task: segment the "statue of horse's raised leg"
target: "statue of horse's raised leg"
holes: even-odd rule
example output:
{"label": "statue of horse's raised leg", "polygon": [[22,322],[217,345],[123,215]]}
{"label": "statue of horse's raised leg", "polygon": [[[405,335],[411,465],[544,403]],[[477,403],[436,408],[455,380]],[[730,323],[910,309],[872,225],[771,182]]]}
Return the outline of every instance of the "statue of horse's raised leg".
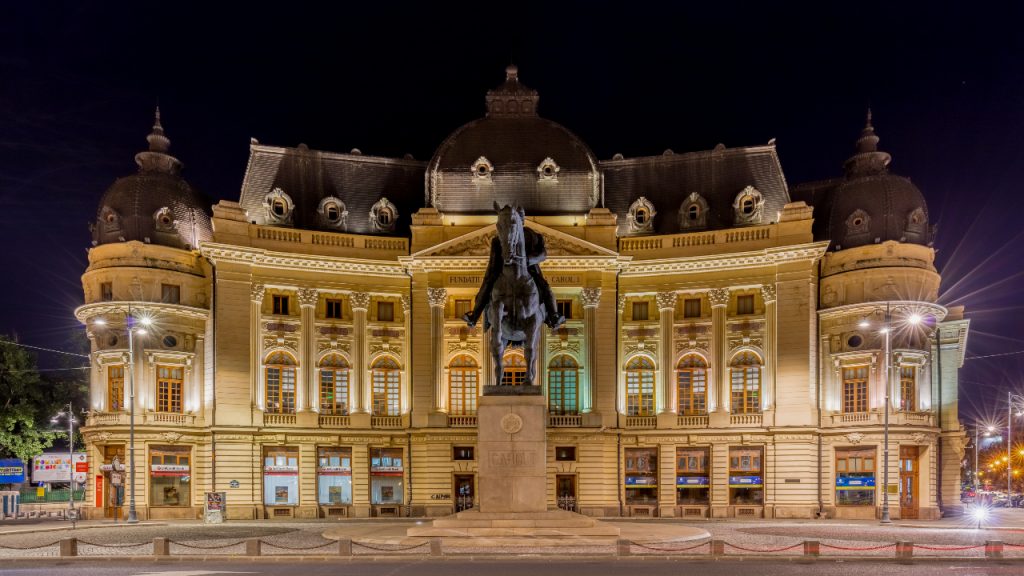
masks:
{"label": "statue of horse's raised leg", "polygon": [[541,323],[539,315],[535,314],[524,319],[524,327],[525,339],[523,348],[526,367],[526,376],[528,385],[540,385],[535,379],[536,375],[536,370],[535,353],[539,352],[537,348],[539,344],[540,328]]}
{"label": "statue of horse's raised leg", "polygon": [[489,315],[489,320],[491,327],[486,337],[489,338],[490,349],[490,353],[492,357],[493,379],[490,385],[497,386],[501,384],[504,369],[503,362],[503,357],[508,341],[502,339],[501,332],[501,319],[504,312],[504,304],[500,301],[493,301],[485,313]]}

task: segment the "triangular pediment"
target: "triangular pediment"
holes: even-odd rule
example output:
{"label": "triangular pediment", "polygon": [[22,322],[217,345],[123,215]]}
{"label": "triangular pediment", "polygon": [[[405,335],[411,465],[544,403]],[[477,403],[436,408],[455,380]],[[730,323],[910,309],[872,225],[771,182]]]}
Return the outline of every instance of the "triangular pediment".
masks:
{"label": "triangular pediment", "polygon": [[[496,226],[491,224],[411,255],[412,259],[447,257],[480,257],[485,258],[489,256],[491,243],[496,234]],[[615,252],[573,236],[528,220],[524,224],[544,237],[548,258],[569,257],[578,258],[582,257],[617,258],[619,254]]]}

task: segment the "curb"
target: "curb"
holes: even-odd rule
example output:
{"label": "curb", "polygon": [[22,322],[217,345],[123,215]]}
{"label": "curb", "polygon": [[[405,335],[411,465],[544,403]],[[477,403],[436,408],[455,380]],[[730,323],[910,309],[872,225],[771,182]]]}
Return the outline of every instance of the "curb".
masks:
{"label": "curb", "polygon": [[[528,553],[516,554],[489,554],[481,553],[438,556],[413,555],[417,562],[439,562],[443,563],[511,560],[545,562],[572,562],[594,560],[625,562],[641,561],[648,562],[654,561],[736,563],[762,562],[808,564],[861,562],[868,563],[905,564],[955,562],[959,564],[988,565],[1024,564],[1024,557],[994,559],[947,556],[915,557],[911,560],[901,560],[891,557],[854,556],[807,558],[799,556],[787,556],[781,557],[748,555],[740,556],[702,556],[644,555],[618,556],[613,553],[568,555]],[[194,556],[178,555],[167,557],[113,555],[109,556],[46,557],[3,557],[4,562],[50,562],[64,564],[71,562],[78,563],[126,562],[160,564],[172,564],[188,562],[264,563],[345,563],[410,562],[410,555],[362,555],[347,557],[332,555],[280,555],[276,556],[198,555]]]}

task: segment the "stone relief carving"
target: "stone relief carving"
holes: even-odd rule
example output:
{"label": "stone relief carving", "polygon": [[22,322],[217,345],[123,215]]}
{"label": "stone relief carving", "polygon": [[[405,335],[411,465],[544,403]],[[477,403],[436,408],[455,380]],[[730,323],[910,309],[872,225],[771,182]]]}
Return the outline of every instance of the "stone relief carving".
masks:
{"label": "stone relief carving", "polygon": [[407,295],[402,295],[400,298],[400,303],[404,314],[408,314],[410,310],[411,306],[411,298]]}
{"label": "stone relief carving", "polygon": [[450,354],[457,351],[464,351],[468,352],[479,353],[480,349],[479,343],[467,340],[459,340],[461,341],[447,343],[447,353]]}
{"label": "stone relief carving", "polygon": [[353,292],[350,296],[350,302],[353,310],[361,310],[365,311],[368,310],[370,301],[370,294],[365,292]]}
{"label": "stone relief carving", "polygon": [[164,432],[158,435],[161,440],[174,444],[182,437],[182,434],[175,432]]}
{"label": "stone relief carving", "polygon": [[427,288],[427,296],[428,304],[432,307],[442,307],[446,304],[447,298],[447,290],[444,288]]}
{"label": "stone relief carving", "polygon": [[316,289],[308,288],[299,288],[297,292],[300,306],[315,306],[318,299],[318,293]]}
{"label": "stone relief carving", "polygon": [[625,310],[627,299],[625,295],[619,294],[617,301],[617,310],[619,314],[622,314]]}
{"label": "stone relief carving", "polygon": [[677,353],[686,350],[699,350],[706,353],[709,349],[709,343],[704,340],[675,340],[675,352]]}
{"label": "stone relief carving", "polygon": [[322,340],[318,342],[318,354],[328,350],[335,350],[349,352],[350,350],[350,343],[346,341],[340,341],[334,339],[330,340]]}
{"label": "stone relief carving", "polygon": [[863,440],[865,436],[863,434],[855,432],[847,433],[845,437],[849,443],[854,444],[859,444]]}
{"label": "stone relief carving", "polygon": [[674,309],[677,301],[677,296],[675,292],[658,292],[656,295],[656,302],[659,310]]}
{"label": "stone relief carving", "polygon": [[765,303],[775,302],[777,298],[776,289],[775,285],[762,285],[761,290],[762,297]]}
{"label": "stone relief carving", "polygon": [[252,301],[258,303],[262,303],[265,296],[265,286],[262,284],[253,284],[250,293]]}
{"label": "stone relief carving", "polygon": [[590,307],[597,307],[599,304],[602,290],[599,286],[594,288],[584,288],[581,290],[580,297],[582,303],[585,308]]}
{"label": "stone relief carving", "polygon": [[490,231],[488,233],[470,238],[452,245],[435,253],[437,256],[455,255],[470,256],[489,256],[492,241],[496,236],[496,232]]}
{"label": "stone relief carving", "polygon": [[728,289],[722,288],[716,288],[708,291],[707,293],[708,299],[712,307],[727,306],[729,299],[729,293]]}
{"label": "stone relief carving", "polygon": [[567,351],[579,354],[580,350],[580,344],[578,341],[560,340],[548,341],[548,349],[550,353],[565,352]]}

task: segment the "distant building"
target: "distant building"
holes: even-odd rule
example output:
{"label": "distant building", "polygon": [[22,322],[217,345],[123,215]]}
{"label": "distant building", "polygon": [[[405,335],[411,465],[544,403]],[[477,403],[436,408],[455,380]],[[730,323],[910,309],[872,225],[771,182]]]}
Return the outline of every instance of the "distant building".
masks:
{"label": "distant building", "polygon": [[[548,401],[549,503],[593,515],[684,517],[876,517],[882,503],[883,417],[888,376],[892,516],[932,518],[958,509],[963,434],[958,423],[957,380],[969,327],[962,310],[940,307],[929,213],[922,194],[909,180],[891,173],[869,117],[843,174],[830,181],[788,186],[774,144],[600,160],[572,132],[537,115],[538,97],[510,66],[504,83],[486,94],[487,115],[452,132],[429,161],[253,144],[239,199],[209,207],[184,179],[158,117],[136,174],[117,180],[100,200],[77,319],[87,325],[92,344],[91,413],[84,431],[91,462],[89,516],[111,515],[110,461],[127,462],[129,375],[126,315],[151,316],[155,324],[134,340],[138,507],[141,518],[197,517],[204,491],[226,491],[230,518],[442,515],[474,504],[476,401],[491,363],[480,330],[461,321],[479,287],[494,229],[494,203],[524,206],[530,227],[545,236],[549,256],[543,267],[568,324],[544,336],[539,372]],[[514,349],[505,358],[507,382],[515,382],[526,368]],[[891,321],[891,364],[884,353],[887,312]]]}

